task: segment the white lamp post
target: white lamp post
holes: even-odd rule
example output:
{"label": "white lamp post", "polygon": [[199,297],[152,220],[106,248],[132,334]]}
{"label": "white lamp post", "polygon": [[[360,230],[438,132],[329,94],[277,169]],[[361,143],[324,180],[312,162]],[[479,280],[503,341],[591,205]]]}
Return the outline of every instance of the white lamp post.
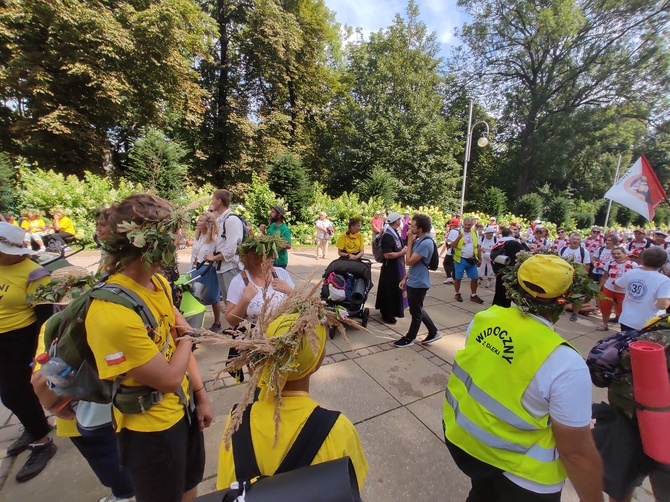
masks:
{"label": "white lamp post", "polygon": [[476,122],[472,125],[473,100],[471,100],[470,105],[468,125],[468,130],[466,142],[466,148],[464,158],[463,178],[461,194],[460,213],[461,217],[463,216],[467,170],[467,166],[470,159],[470,155],[472,143],[472,135],[475,127],[480,124],[484,124],[486,127],[486,131],[477,141],[478,146],[483,148],[487,146],[489,142],[488,138],[489,134],[489,127],[488,123],[482,120]]}

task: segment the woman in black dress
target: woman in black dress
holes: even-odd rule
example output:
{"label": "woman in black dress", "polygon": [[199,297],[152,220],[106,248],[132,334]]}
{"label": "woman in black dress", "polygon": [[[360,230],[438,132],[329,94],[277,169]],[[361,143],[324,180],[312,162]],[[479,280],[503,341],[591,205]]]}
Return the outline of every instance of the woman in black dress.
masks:
{"label": "woman in black dress", "polygon": [[397,231],[400,225],[401,217],[398,213],[392,212],[387,219],[388,226],[381,236],[381,247],[386,261],[382,264],[375,307],[380,311],[383,322],[390,324],[396,324],[396,317],[404,317],[404,311],[407,307],[407,300],[404,290],[399,287],[399,283],[405,275],[405,256],[406,250]]}

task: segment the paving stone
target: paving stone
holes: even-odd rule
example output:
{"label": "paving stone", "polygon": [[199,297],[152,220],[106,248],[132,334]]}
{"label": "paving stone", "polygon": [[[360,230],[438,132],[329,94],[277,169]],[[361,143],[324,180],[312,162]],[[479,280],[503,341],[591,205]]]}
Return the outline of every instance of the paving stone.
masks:
{"label": "paving stone", "polygon": [[349,359],[354,359],[359,357],[359,354],[355,351],[348,351],[343,354]]}
{"label": "paving stone", "polygon": [[365,356],[371,354],[371,352],[369,348],[360,348],[362,349],[357,349],[356,352],[357,352],[359,356]]}
{"label": "paving stone", "polygon": [[334,354],[331,356],[333,360],[333,361],[338,362],[343,361],[348,359],[344,353],[337,353],[339,354]]}

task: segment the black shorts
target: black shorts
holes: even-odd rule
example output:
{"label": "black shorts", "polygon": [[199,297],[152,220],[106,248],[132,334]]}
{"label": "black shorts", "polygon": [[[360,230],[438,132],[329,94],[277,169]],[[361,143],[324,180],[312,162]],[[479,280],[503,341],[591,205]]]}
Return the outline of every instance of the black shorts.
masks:
{"label": "black shorts", "polygon": [[205,459],[204,437],[198,426],[197,420],[193,417],[190,426],[185,415],[179,422],[167,430],[159,432],[139,432],[123,429],[118,434],[118,439],[122,465],[130,472],[135,491],[136,501],[141,501],[181,502],[183,493],[197,486],[203,479]]}

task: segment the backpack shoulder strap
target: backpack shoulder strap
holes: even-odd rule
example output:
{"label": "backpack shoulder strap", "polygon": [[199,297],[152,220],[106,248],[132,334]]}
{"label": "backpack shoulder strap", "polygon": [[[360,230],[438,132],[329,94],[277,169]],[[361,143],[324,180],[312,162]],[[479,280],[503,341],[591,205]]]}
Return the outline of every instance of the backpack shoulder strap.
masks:
{"label": "backpack shoulder strap", "polygon": [[274,279],[277,279],[278,277],[278,275],[274,267],[272,267],[271,270],[271,274]]}
{"label": "backpack shoulder strap", "polygon": [[302,467],[310,465],[329,434],[340,415],[340,411],[331,411],[317,406],[310,415],[291,448],[281,463],[275,474],[278,474]]}
{"label": "backpack shoulder strap", "polygon": [[580,249],[581,263],[584,264],[585,255],[585,251],[584,247],[580,245]]}
{"label": "backpack shoulder strap", "polygon": [[244,283],[244,284],[246,287],[249,283],[249,279],[245,270],[242,270],[240,274]]}
{"label": "backpack shoulder strap", "polygon": [[233,433],[231,438],[235,471],[235,476],[237,480],[250,480],[261,475],[256,458],[251,433],[250,416],[252,405],[250,405],[243,411],[243,417],[238,430]]}
{"label": "backpack shoulder strap", "polygon": [[93,298],[97,298],[119,304],[134,311],[139,315],[146,326],[154,330],[158,325],[155,318],[150,310],[139,296],[134,292],[118,284],[111,284],[101,283],[92,289],[90,295]]}

